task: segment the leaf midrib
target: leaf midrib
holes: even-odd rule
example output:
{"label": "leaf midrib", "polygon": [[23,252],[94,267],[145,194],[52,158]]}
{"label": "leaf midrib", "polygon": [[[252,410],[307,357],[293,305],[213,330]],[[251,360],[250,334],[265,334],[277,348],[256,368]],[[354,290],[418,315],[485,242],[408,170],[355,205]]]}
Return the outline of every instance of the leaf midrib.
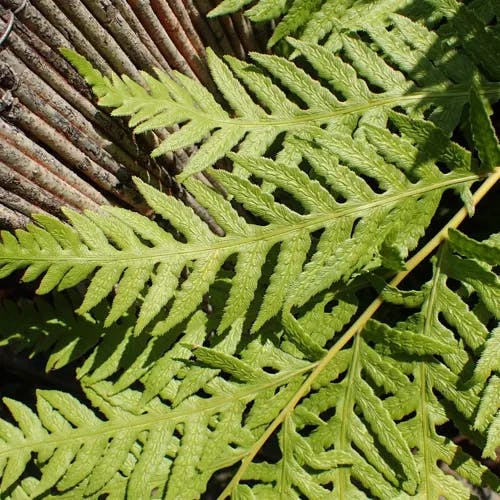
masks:
{"label": "leaf midrib", "polygon": [[[428,368],[426,364],[421,362],[417,369],[419,373],[420,384],[419,391],[420,400],[417,412],[417,417],[419,421],[421,431],[420,451],[423,461],[424,471],[422,481],[422,485],[424,489],[423,495],[427,498],[433,495],[432,479],[435,465],[432,449],[428,442],[432,439],[431,419],[428,408],[431,403],[428,397],[428,390],[432,391],[432,387],[428,387]],[[441,247],[435,267],[435,270],[425,312],[425,319],[423,327],[423,334],[427,336],[431,337],[430,332],[432,328],[432,319],[436,312],[437,296],[441,265],[444,253]]]}
{"label": "leaf midrib", "polygon": [[38,451],[40,447],[51,446],[58,447],[68,442],[84,442],[100,436],[111,436],[125,429],[131,432],[140,432],[162,423],[171,421],[180,422],[194,413],[210,413],[222,411],[230,405],[238,401],[244,400],[253,395],[258,394],[269,389],[281,386],[297,377],[313,369],[318,363],[312,363],[307,366],[280,374],[272,379],[260,384],[247,384],[238,391],[229,396],[216,396],[209,399],[201,399],[196,407],[191,406],[175,408],[165,414],[157,415],[154,411],[140,415],[132,415],[122,419],[118,418],[99,422],[97,425],[70,429],[65,431],[48,434],[45,439],[26,439],[21,446],[18,441],[16,446],[9,446],[9,442],[0,444],[0,460],[22,450]]}
{"label": "leaf midrib", "polygon": [[3,259],[7,262],[26,262],[67,263],[103,266],[111,263],[116,264],[125,263],[129,266],[133,265],[144,266],[167,260],[171,257],[186,256],[186,261],[197,259],[214,252],[224,251],[228,256],[247,246],[259,241],[268,241],[270,245],[293,237],[296,233],[306,230],[311,232],[327,226],[330,221],[370,211],[376,208],[390,205],[402,200],[437,190],[442,190],[455,185],[477,181],[484,176],[476,174],[459,175],[452,173],[449,178],[430,184],[389,195],[378,195],[372,202],[354,203],[350,206],[333,212],[323,213],[303,216],[300,222],[283,226],[269,225],[249,236],[237,237],[229,236],[221,237],[209,244],[187,244],[178,243],[177,247],[165,249],[162,245],[152,249],[141,246],[141,252],[126,250],[117,250],[106,253],[99,253],[93,252],[86,256],[67,255],[68,250],[74,253],[73,249],[56,252],[50,249],[50,255],[33,256],[24,256],[10,255],[5,258],[0,257],[0,265]]}
{"label": "leaf midrib", "polygon": [[[237,117],[228,119],[214,119],[213,115],[193,108],[189,108],[175,103],[176,107],[186,110],[186,114],[191,116],[190,120],[196,119],[199,121],[213,123],[213,128],[240,127],[244,129],[268,127],[275,127],[288,129],[308,123],[324,123],[339,116],[354,113],[363,113],[373,108],[385,106],[392,107],[399,106],[405,102],[429,100],[433,102],[441,99],[460,98],[469,99],[469,89],[460,84],[456,90],[444,89],[440,91],[423,91],[405,94],[384,94],[375,98],[357,103],[348,102],[334,109],[318,111],[302,110],[293,116],[268,115],[258,120],[250,120],[246,118]],[[479,88],[480,95],[486,96],[500,96],[500,84],[493,83]],[[172,106],[172,101],[165,101],[165,107]],[[150,98],[155,102],[161,102],[161,100]]]}

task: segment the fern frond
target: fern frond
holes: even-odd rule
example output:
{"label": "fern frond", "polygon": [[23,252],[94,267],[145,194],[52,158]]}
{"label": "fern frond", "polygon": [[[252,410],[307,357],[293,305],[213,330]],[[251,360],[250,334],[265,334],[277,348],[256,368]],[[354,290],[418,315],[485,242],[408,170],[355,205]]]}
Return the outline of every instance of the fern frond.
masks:
{"label": "fern frond", "polygon": [[[39,294],[89,284],[79,311],[93,332],[84,340],[67,331],[75,319],[65,315],[55,338],[46,334],[52,311],[36,331],[36,352],[56,346],[48,367],[59,367],[93,349],[76,371],[87,400],[56,391],[38,391],[36,411],[5,398],[11,417],[0,421],[0,497],[200,498],[215,471],[242,463],[223,495],[247,498],[468,498],[470,493],[463,481],[500,491],[500,480],[448,438],[445,425],[451,423],[491,458],[500,441],[499,286],[500,238],[497,234],[481,242],[455,231],[465,208],[406,263],[410,271],[436,247],[431,280],[414,290],[397,290],[407,259],[431,224],[445,190],[456,190],[471,215],[478,200],[499,179],[499,146],[491,116],[499,95],[497,7],[490,2],[379,0],[371,2],[352,0],[259,0],[246,12],[255,22],[280,17],[270,44],[294,51],[290,58],[252,53],[252,63],[207,54],[218,96],[179,73],[144,75],[145,89],[126,76],[105,76],[72,51],[62,51],[89,82],[102,105],[112,108],[115,116],[127,116],[136,133],[173,126],[174,132],[154,150],[155,155],[194,145],[197,150],[179,179],[222,230],[216,235],[187,205],[136,180],[139,190],[155,214],[155,220],[112,206],[95,213],[66,211],[68,224],[42,214],[25,230],[0,235],[0,277],[24,269],[24,281],[40,280]],[[272,462],[256,455],[274,434],[278,449]],[[213,15],[251,4],[246,0],[223,0]],[[206,169],[221,191],[215,190],[190,175]],[[27,323],[3,332],[9,345],[20,338],[18,330],[32,327]],[[485,182],[473,196],[470,185],[486,176]],[[225,156],[227,169],[211,168]],[[369,305],[374,288],[382,294]],[[384,279],[398,271],[388,287]],[[19,346],[34,349],[26,340]]]}
{"label": "fern frond", "polygon": [[474,428],[482,432],[486,432],[487,437],[483,452],[484,457],[496,458],[496,451],[500,443],[500,377],[500,364],[498,355],[500,347],[500,327],[498,323],[500,316],[500,281],[497,275],[492,273],[492,269],[500,263],[500,255],[497,234],[484,242],[478,242],[455,231],[450,234],[450,244],[456,253],[468,259],[456,262],[466,269],[468,276],[466,281],[472,289],[467,290],[467,296],[474,292],[480,297],[481,303],[490,316],[490,322],[495,321],[497,326],[493,328],[482,347],[472,378],[472,382],[478,384],[482,387],[481,399],[478,406],[474,421]]}
{"label": "fern frond", "polygon": [[[489,253],[489,245],[471,240],[457,231],[451,231],[449,243],[442,248],[436,262],[435,274],[427,289],[427,297],[419,314],[400,324],[398,328],[409,328],[413,335],[421,332],[429,342],[434,339],[447,345],[448,353],[442,352],[439,357],[412,363],[408,368],[418,388],[414,392],[420,396],[414,401],[415,407],[405,409],[406,415],[414,412],[415,416],[398,425],[410,446],[419,451],[415,456],[419,465],[423,481],[420,487],[421,492],[433,496],[456,494],[456,498],[469,496],[465,490],[460,492],[461,487],[449,477],[443,482],[442,470],[437,465],[438,460],[444,460],[453,469],[459,462],[460,450],[447,440],[440,436],[436,427],[451,418],[464,433],[471,432],[470,423],[478,410],[475,427],[484,430],[495,409],[491,407],[491,389],[484,385],[492,369],[498,369],[495,355],[491,351],[498,326],[490,334],[486,325],[491,323],[484,315],[478,316],[468,303],[472,295],[476,295],[480,303],[497,321],[500,308],[499,278],[485,268],[486,263],[470,259],[484,255],[487,261],[495,260],[496,251]],[[459,472],[473,484],[482,485],[480,466],[469,459],[469,470],[464,469]],[[472,384],[467,381],[468,365],[484,349],[475,371]],[[497,432],[493,429],[485,446],[485,455],[490,455],[493,443],[498,444]],[[447,282],[455,280],[468,284],[461,290],[452,290]],[[394,401],[385,400],[401,418],[402,405]],[[363,336],[370,338],[373,334],[370,326]],[[485,280],[482,273],[489,273],[489,277]],[[390,347],[393,357],[398,352]],[[499,486],[491,476],[490,481]],[[485,395],[480,399],[483,389]],[[439,400],[435,393],[441,394]],[[495,385],[495,377],[491,383]]]}
{"label": "fern frond", "polygon": [[[86,497],[96,497],[116,488],[132,498],[142,498],[144,492],[159,488],[162,498],[196,498],[203,492],[211,474],[219,463],[233,463],[253,438],[251,418],[242,416],[247,404],[258,397],[267,399],[267,395],[300,375],[304,370],[304,366],[273,375],[254,369],[242,362],[200,347],[197,354],[201,360],[239,371],[242,384],[215,379],[206,385],[205,390],[212,396],[208,399],[194,395],[185,399],[174,408],[168,408],[157,398],[144,405],[140,403],[142,394],[129,390],[109,398],[109,384],[102,382],[87,390],[87,395],[94,406],[104,417],[100,417],[72,396],[58,391],[39,391],[37,399],[37,415],[22,404],[9,399],[4,400],[17,426],[0,419],[0,469],[2,473],[1,492],[5,492],[22,478],[34,452],[41,475],[31,496],[43,495],[54,487],[58,492],[79,491]],[[282,403],[283,397],[267,400],[268,410]],[[271,410],[269,419],[276,413]],[[235,444],[239,449],[235,454]]]}
{"label": "fern frond", "polygon": [[[234,274],[218,331],[223,331],[236,321],[244,320],[257,288],[262,267],[271,248],[279,243],[280,254],[254,329],[278,313],[285,301],[299,305],[337,281],[347,281],[353,273],[373,264],[388,241],[400,247],[402,257],[415,245],[417,238],[396,242],[402,220],[418,236],[428,224],[443,190],[476,180],[479,176],[466,172],[443,174],[437,169],[430,178],[413,184],[398,168],[389,165],[371,148],[346,136],[338,135],[334,151],[355,170],[374,176],[386,192],[379,195],[363,182],[358,183],[363,196],[339,204],[334,195],[299,169],[269,160],[238,156],[231,157],[241,169],[290,193],[302,207],[303,214],[291,209],[243,178],[225,171],[214,171],[213,175],[239,203],[267,223],[263,225],[250,224],[237,214],[228,201],[198,181],[190,180],[185,184],[227,234],[216,236],[188,207],[137,180],[137,186],[153,210],[180,232],[185,241],[180,241],[143,216],[116,208],[106,208],[106,214],[66,212],[71,226],[44,215],[35,217],[38,223],[16,233],[17,238],[5,231],[0,249],[0,274],[4,276],[17,269],[26,268],[23,279],[30,282],[45,273],[38,289],[38,293],[46,293],[54,288],[65,289],[91,277],[90,283],[79,313],[86,313],[110,294],[115,295],[104,326],[110,326],[135,303],[138,296],[146,289],[138,318],[136,332],[142,331],[164,307],[170,304],[168,317],[154,326],[153,335],[160,335],[184,321],[199,305],[225,262],[235,254]],[[324,229],[316,251],[303,269],[311,243],[311,233]],[[310,148],[311,166],[319,165],[325,157]],[[419,203],[421,199],[430,208],[417,217]],[[190,270],[187,278],[181,281],[183,270]],[[364,171],[365,162],[372,172]]]}
{"label": "fern frond", "polygon": [[[285,0],[258,0],[254,5],[245,11],[245,15],[253,21],[258,22],[273,20],[287,12],[291,8],[295,7],[296,9],[306,2],[302,2],[294,0],[291,4]],[[252,2],[254,0],[224,0],[208,13],[208,17],[214,17],[236,12]]]}
{"label": "fern frond", "polygon": [[105,331],[107,337],[114,338],[128,328],[133,330],[135,321],[130,314],[123,317],[120,325],[114,325],[106,330],[102,324],[110,309],[103,303],[99,304],[91,314],[76,315],[74,311],[82,296],[73,290],[64,294],[52,294],[49,299],[37,297],[33,300],[24,300],[16,302],[5,301],[0,304],[0,347],[7,346],[17,352],[24,352],[30,357],[36,356],[42,353],[50,352],[46,362],[45,371],[59,369],[79,359],[88,355],[101,340]]}
{"label": "fern frond", "polygon": [[[491,262],[495,257],[487,249],[493,247],[494,237],[481,244],[453,230],[450,242],[444,245],[436,262],[433,279],[419,291],[418,300],[407,300],[408,292],[398,299],[396,290],[385,296],[409,307],[418,307],[421,311],[392,327],[372,319],[348,347],[339,352],[323,370],[305,382],[307,396],[280,414],[285,416],[279,433],[281,456],[278,466],[264,462],[248,464],[239,480],[224,492],[246,492],[246,480],[251,482],[252,490],[277,499],[284,490],[287,496],[295,498],[315,492],[319,498],[331,494],[331,484],[336,498],[355,498],[368,493],[371,498],[396,498],[404,490],[406,494],[434,498],[441,496],[469,499],[470,492],[456,476],[446,473],[440,463],[445,462],[451,470],[475,485],[499,490],[500,480],[440,433],[443,425],[450,420],[464,433],[472,433],[471,426],[478,408],[484,430],[498,409],[491,405],[498,395],[493,386],[498,386],[498,377],[494,375],[480,400],[489,370],[471,384],[469,363],[484,349],[483,364],[496,369],[495,342],[497,327],[489,334],[487,326],[490,318],[479,312],[481,303],[494,317],[500,309],[497,294],[498,276],[479,280],[476,276],[487,270],[484,263],[468,258],[466,248],[471,248],[475,259],[481,249]],[[483,442],[485,454],[490,456],[498,441],[498,417],[495,418],[486,440],[474,435],[476,443]],[[318,471],[308,457],[324,455],[328,470]],[[469,286],[458,290],[450,289],[447,282],[452,280],[467,281]],[[474,294],[479,294],[480,304],[471,309],[467,303]],[[330,464],[326,456],[336,457],[338,462]]]}
{"label": "fern frond", "polygon": [[[483,73],[498,81],[498,74],[492,66],[491,54],[483,52],[479,47],[494,47],[498,50],[498,40],[486,26],[494,16],[494,7],[487,2],[473,2],[468,5],[458,2],[436,2],[432,5],[410,1],[402,1],[382,0],[374,2],[361,2],[326,0],[318,11],[308,19],[296,37],[309,42],[319,43],[330,49],[339,50],[342,43],[342,32],[359,35],[367,33],[375,44],[371,46],[386,54],[387,58],[404,72],[422,82],[421,77],[444,81],[449,78],[456,82],[466,80],[474,71],[476,65]],[[356,65],[365,66],[365,60],[352,61]],[[434,31],[434,26],[440,23],[440,28]],[[476,33],[472,41],[469,33]]]}
{"label": "fern frond", "polygon": [[[269,48],[273,47],[276,43],[289,35],[295,35],[304,28],[311,30],[313,25],[317,27],[318,23],[324,31],[324,24],[329,20],[332,24],[337,16],[353,5],[353,0],[326,0],[293,0],[288,2],[284,0],[258,0],[254,5],[244,11],[245,16],[254,22],[272,21],[279,18],[272,35],[267,44]],[[224,0],[208,13],[209,18],[236,12],[251,2],[251,0]]]}
{"label": "fern frond", "polygon": [[[148,91],[126,76],[107,78],[94,69],[82,56],[67,50],[63,52],[93,87],[101,105],[114,108],[112,115],[131,117],[130,122],[136,133],[177,124],[182,127],[174,132],[153,151],[153,156],[193,145],[201,145],[179,177],[182,181],[192,174],[210,167],[236,147],[241,154],[266,155],[277,140],[282,151],[279,160],[287,162],[283,156],[288,147],[300,156],[300,152],[293,145],[294,137],[303,133],[313,136],[322,133],[325,125],[331,130],[352,134],[362,125],[370,123],[384,128],[388,109],[398,106],[414,117],[422,117],[422,111],[416,111],[416,104],[425,109],[431,99],[435,107],[431,118],[449,133],[456,126],[464,105],[469,101],[470,74],[457,84],[444,74],[419,82],[415,76],[413,81],[398,70],[393,68],[378,54],[357,38],[346,36],[342,38],[344,52],[352,62],[345,62],[342,57],[321,46],[298,40],[289,40],[297,52],[306,59],[325,83],[321,83],[289,60],[272,55],[252,54],[255,66],[230,57],[221,60],[213,52],[208,51],[208,61],[213,79],[230,109],[226,110],[202,85],[176,73],[171,77],[157,69],[157,78],[142,74],[149,87]],[[496,99],[500,93],[500,85],[487,82],[478,87],[480,95],[487,99]],[[384,91],[376,93],[370,89],[371,85],[380,86]]]}

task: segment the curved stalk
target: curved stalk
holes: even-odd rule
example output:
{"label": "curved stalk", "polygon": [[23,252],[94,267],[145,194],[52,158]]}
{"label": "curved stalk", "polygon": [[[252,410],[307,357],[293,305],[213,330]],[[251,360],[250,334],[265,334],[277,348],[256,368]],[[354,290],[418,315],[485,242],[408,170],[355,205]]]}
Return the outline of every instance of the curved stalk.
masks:
{"label": "curved stalk", "polygon": [[[314,382],[321,373],[335,357],[364,327],[383,303],[383,298],[379,295],[365,310],[319,362],[311,364],[311,373],[291,399],[250,450],[242,462],[238,470],[231,481],[217,499],[222,500],[230,496],[258,452],[277,429],[293,412],[298,403],[309,393]],[[396,288],[413,270],[438,248],[447,237],[449,229],[458,227],[467,217],[467,209],[463,206],[432,239],[406,263],[406,270],[399,273],[392,279],[389,285]],[[476,206],[500,179],[500,165],[481,185],[474,193],[471,205]]]}

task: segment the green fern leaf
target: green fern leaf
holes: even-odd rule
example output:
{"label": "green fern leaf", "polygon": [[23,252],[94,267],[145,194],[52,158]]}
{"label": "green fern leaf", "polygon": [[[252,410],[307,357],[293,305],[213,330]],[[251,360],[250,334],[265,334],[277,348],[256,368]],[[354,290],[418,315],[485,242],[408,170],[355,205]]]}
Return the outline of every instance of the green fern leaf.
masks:
{"label": "green fern leaf", "polygon": [[208,15],[212,17],[229,13],[234,12],[240,9],[246,5],[252,2],[252,0],[222,0],[216,8],[211,10]]}
{"label": "green fern leaf", "polygon": [[[269,21],[276,18],[284,13],[288,6],[286,0],[260,0],[254,5],[245,11],[245,15],[254,22],[258,22]],[[219,5],[208,15],[217,15],[215,10],[219,8]]]}
{"label": "green fern leaf", "polygon": [[483,451],[482,456],[491,458],[491,459],[495,460],[497,456],[497,451],[500,444],[500,409],[497,408],[497,413],[488,430],[487,442]]}
{"label": "green fern leaf", "polygon": [[[36,298],[32,301],[24,300],[18,303],[4,301],[0,306],[0,346],[8,346],[17,352],[25,352],[30,358],[45,352],[49,352],[45,367],[46,371],[59,369],[87,355],[99,342],[104,331],[103,322],[110,309],[106,305],[102,304],[96,308],[93,315],[87,313],[77,316],[73,311],[82,297],[74,291],[70,293],[51,295],[50,300],[40,298]],[[116,331],[133,327],[132,319],[130,315],[123,317],[123,323],[119,327],[115,326],[105,332],[111,336],[115,335]]]}
{"label": "green fern leaf", "polygon": [[[451,445],[437,436],[434,430],[435,425],[446,420],[446,415],[453,406],[458,413],[455,422],[460,420],[459,414],[470,420],[478,403],[480,408],[475,426],[484,429],[487,421],[491,421],[491,410],[486,410],[492,397],[486,394],[481,404],[478,395],[484,382],[490,372],[480,368],[476,369],[475,380],[481,382],[467,389],[456,390],[460,385],[459,379],[468,360],[467,350],[475,352],[484,345],[487,352],[489,340],[485,343],[488,333],[484,325],[469,308],[462,298],[446,286],[446,280],[451,278],[458,279],[457,272],[461,264],[454,260],[452,254],[443,249],[437,265],[436,273],[423,310],[425,315],[416,323],[410,323],[416,334],[422,327],[424,335],[430,340],[434,338],[451,346],[455,342],[454,335],[458,334],[464,343],[462,348],[455,347],[450,354],[442,354],[442,363],[417,363],[412,370],[421,395],[416,411],[416,417],[401,424],[410,445],[421,451],[416,455],[423,469],[421,473],[427,480],[421,485],[422,493],[434,495],[444,494],[454,490],[459,497],[466,496],[448,477],[444,490],[441,483],[442,473],[437,467],[438,454],[429,462],[431,455],[425,455],[424,450],[448,449],[448,456],[455,461],[457,450]],[[452,239],[460,244],[454,250],[466,248],[469,239],[454,230]],[[429,389],[423,390],[424,385],[436,388],[445,399],[439,402]],[[490,358],[486,351],[479,362],[484,368]],[[491,444],[494,440],[495,430],[484,453],[491,454]],[[470,480],[479,485],[477,476]],[[488,287],[495,289],[495,283],[489,283]],[[443,320],[437,319],[441,313]],[[481,243],[473,242],[479,247]],[[446,462],[452,466],[452,462]]]}
{"label": "green fern leaf", "polygon": [[[329,490],[319,490],[326,484],[333,482],[335,495],[354,497],[360,496],[359,484],[372,495],[381,498],[397,497],[401,492],[434,498],[443,494],[468,499],[469,491],[452,475],[445,474],[438,464],[442,460],[456,473],[478,486],[500,487],[498,479],[439,433],[438,427],[450,418],[466,432],[476,413],[476,427],[485,430],[490,426],[484,444],[484,456],[491,456],[498,443],[498,378],[495,374],[487,387],[484,383],[493,370],[498,370],[495,346],[496,328],[488,341],[488,331],[483,321],[468,305],[469,296],[483,287],[480,297],[485,297],[492,315],[499,309],[491,303],[498,281],[469,280],[471,289],[456,292],[448,288],[447,280],[463,279],[463,262],[454,260],[459,252],[464,260],[469,250],[476,259],[480,250],[492,261],[492,254],[485,251],[496,241],[493,237],[480,244],[454,231],[449,234],[452,239],[441,251],[432,281],[421,290],[416,301],[399,300],[407,307],[417,307],[423,310],[393,328],[371,320],[350,347],[343,349],[315,380],[311,393],[300,402],[293,413],[285,420],[279,434],[282,457],[277,466],[263,462],[250,464],[241,480],[259,482],[259,488],[252,486],[253,492],[264,491],[267,496],[279,498],[282,491],[291,497],[299,497],[298,492],[326,496]],[[318,456],[322,453],[339,453],[347,459],[345,464],[332,464],[328,471],[320,472],[307,462],[307,466],[296,457],[308,447]],[[471,356],[482,351],[481,366],[489,366],[472,386],[468,380],[466,367]],[[323,303],[312,318],[326,317]],[[293,439],[290,434],[295,428],[301,433]],[[318,422],[317,415],[322,415],[324,420]],[[442,395],[439,400],[432,389]],[[471,271],[479,272],[476,267],[470,266]],[[333,298],[327,295],[326,302]]]}
{"label": "green fern leaf", "polygon": [[[214,164],[237,146],[240,154],[266,155],[275,141],[279,141],[283,151],[300,131],[313,135],[321,133],[324,125],[346,133],[353,133],[360,124],[371,123],[378,126],[385,126],[385,109],[399,105],[417,118],[423,113],[414,109],[419,102],[425,110],[430,99],[439,105],[432,115],[433,121],[450,133],[457,124],[462,109],[469,99],[470,79],[456,84],[440,73],[421,82],[411,73],[417,85],[392,67],[379,55],[355,37],[345,36],[342,41],[346,51],[353,59],[352,65],[326,48],[299,40],[289,40],[297,53],[304,57],[325,83],[320,83],[297,65],[277,56],[256,54],[252,56],[257,66],[228,57],[223,61],[209,51],[207,56],[212,76],[231,111],[221,106],[203,86],[175,72],[172,77],[157,70],[158,79],[143,74],[150,90],[145,90],[125,76],[120,80],[116,75],[110,79],[89,68],[88,62],[78,55],[68,51],[63,52],[95,89],[102,105],[115,108],[112,114],[131,117],[130,122],[137,133],[156,128],[179,124],[181,128],[174,132],[152,152],[155,156],[193,145],[200,146],[180,176],[181,180]],[[390,46],[393,54],[399,40],[385,31],[373,33],[383,47]],[[479,94],[487,99],[497,98],[499,91],[498,84],[488,82],[479,87]],[[417,55],[402,49],[402,53],[397,62],[404,68],[416,64]],[[371,84],[382,85],[383,92],[370,91]],[[366,62],[356,63],[361,51]],[[296,2],[298,11],[304,8],[304,2]],[[297,105],[295,99],[303,100],[304,106]],[[279,135],[287,132],[282,140]]]}
{"label": "green fern leaf", "polygon": [[[498,274],[500,239],[497,234],[480,243],[452,229],[442,231],[430,243],[445,238],[434,262],[432,279],[416,291],[397,290],[407,257],[428,229],[446,189],[458,192],[471,214],[478,199],[498,177],[498,143],[492,127],[491,108],[500,94],[494,55],[498,52],[496,9],[491,2],[379,0],[374,2],[343,0],[259,1],[246,12],[256,22],[281,16],[270,45],[291,34],[298,38],[279,44],[296,59],[253,53],[253,64],[208,54],[210,71],[221,98],[219,103],[203,86],[178,73],[143,75],[147,90],[127,76],[103,76],[78,54],[64,52],[93,88],[101,105],[113,108],[115,116],[127,116],[136,133],[178,125],[153,155],[195,145],[198,150],[179,179],[222,230],[216,235],[188,206],[137,181],[140,192],[162,223],[116,207],[82,214],[68,211],[68,224],[43,215],[24,231],[1,233],[0,277],[24,268],[24,280],[40,279],[40,294],[89,282],[80,312],[93,332],[85,342],[67,332],[75,318],[64,315],[53,338],[48,332],[54,313],[50,307],[31,344],[19,338],[31,321],[4,329],[3,343],[37,352],[54,350],[47,367],[59,367],[93,350],[76,372],[89,401],[52,391],[39,391],[36,411],[6,398],[12,418],[0,421],[0,493],[8,497],[200,498],[215,470],[242,465],[224,492],[238,498],[469,498],[470,490],[461,479],[499,491],[500,480],[441,433],[449,421],[481,449],[484,457],[493,457],[500,440],[498,340],[500,293]],[[277,456],[271,461],[255,456],[272,434],[277,436]],[[219,192],[188,176],[205,169],[221,188]],[[217,15],[250,4],[245,0],[225,0],[212,12]],[[209,168],[224,156],[232,162],[229,170]],[[459,134],[472,142],[471,151],[451,140]],[[484,177],[486,182],[473,197],[469,186]],[[365,309],[374,287],[381,296]],[[371,318],[383,299],[392,304]],[[390,286],[381,279],[401,269]]]}
{"label": "green fern leaf", "polygon": [[497,137],[489,116],[492,113],[486,109],[490,107],[483,100],[474,85],[471,90],[470,103],[471,125],[473,136],[483,168],[492,171],[500,162],[500,148]]}
{"label": "green fern leaf", "polygon": [[283,18],[275,28],[273,34],[268,42],[268,47],[271,47],[280,40],[289,35],[296,32],[298,28],[306,23],[309,16],[317,10],[322,4],[322,0],[307,0],[303,1],[294,1]]}
{"label": "green fern leaf", "polygon": [[[109,208],[106,215],[89,212],[84,216],[68,210],[67,214],[73,228],[46,216],[38,218],[39,226],[30,226],[27,231],[18,231],[16,242],[9,235],[0,249],[1,273],[6,274],[21,267],[27,267],[23,280],[30,281],[45,273],[38,289],[41,293],[75,284],[87,278],[91,278],[85,298],[78,311],[84,314],[113,292],[114,298],[104,326],[110,326],[133,305],[150,280],[138,318],[137,333],[146,327],[162,308],[170,304],[168,317],[157,323],[152,331],[153,335],[161,335],[188,318],[197,308],[216,279],[221,267],[231,256],[236,255],[234,273],[219,330],[224,331],[235,321],[244,320],[255,295],[261,271],[270,249],[280,243],[282,251],[254,327],[255,331],[279,311],[284,304],[301,305],[311,297],[341,280],[347,281],[352,274],[373,265],[383,254],[385,247],[396,247],[403,258],[414,245],[433,215],[442,190],[478,179],[476,175],[458,170],[452,174],[443,174],[435,167],[428,179],[413,184],[396,165],[388,164],[371,146],[342,134],[332,134],[322,131],[315,140],[352,169],[350,177],[354,179],[356,174],[370,175],[386,193],[378,194],[359,180],[360,193],[340,189],[342,196],[353,199],[341,204],[335,199],[335,191],[331,192],[295,166],[249,156],[231,155],[238,169],[288,192],[301,205],[304,215],[281,203],[271,195],[259,192],[251,183],[237,175],[216,170],[211,174],[248,210],[269,222],[263,226],[251,225],[238,215],[227,201],[196,180],[186,184],[211,211],[227,234],[218,237],[185,205],[138,181],[137,185],[150,206],[182,234],[186,241],[181,242],[146,218],[117,208]],[[324,154],[309,143],[302,143],[312,166],[322,173]],[[430,209],[418,216],[409,208],[416,197],[424,197]],[[311,242],[310,234],[318,230],[324,230],[310,261],[306,261]],[[189,269],[189,275],[181,283],[180,276],[184,269]],[[406,238],[405,242],[397,236],[401,230]],[[339,172],[350,172],[336,163]],[[285,274],[284,259],[288,262]]]}
{"label": "green fern leaf", "polygon": [[[263,371],[255,370],[251,385],[226,381],[221,378],[212,379],[204,388],[212,396],[207,400],[194,395],[187,397],[174,408],[167,408],[157,397],[146,404],[140,404],[141,394],[128,390],[111,397],[108,382],[96,383],[86,391],[91,402],[105,418],[98,418],[94,412],[71,396],[57,391],[42,391],[38,392],[38,416],[24,405],[8,399],[4,399],[18,427],[0,419],[0,463],[3,469],[1,491],[4,491],[21,478],[31,460],[31,454],[35,452],[41,471],[41,478],[32,494],[41,495],[53,487],[62,492],[70,488],[78,488],[88,497],[105,493],[118,476],[125,474],[128,495],[136,494],[144,484],[150,484],[160,470],[164,473],[161,489],[168,483],[167,498],[176,498],[185,494],[187,477],[191,478],[189,496],[199,496],[205,488],[213,467],[204,467],[201,477],[196,463],[201,459],[216,462],[234,461],[234,450],[229,443],[235,443],[239,446],[249,446],[252,441],[252,428],[257,422],[249,415],[247,427],[242,428],[242,416],[247,402],[256,399],[265,403],[270,413],[259,425],[266,425],[283,403],[291,389],[286,389],[286,384],[310,368],[306,363],[273,375],[266,375]],[[212,362],[228,371],[238,373],[248,382],[252,378],[244,374],[249,365],[222,353],[198,347],[198,356],[205,362]],[[279,390],[282,385],[285,392],[279,397],[267,398],[269,391]],[[215,449],[209,453],[213,437],[217,437]],[[130,457],[134,457],[129,473],[125,473]],[[212,430],[208,431],[209,419]],[[180,431],[182,438],[175,437]],[[204,369],[213,373],[213,368]]]}

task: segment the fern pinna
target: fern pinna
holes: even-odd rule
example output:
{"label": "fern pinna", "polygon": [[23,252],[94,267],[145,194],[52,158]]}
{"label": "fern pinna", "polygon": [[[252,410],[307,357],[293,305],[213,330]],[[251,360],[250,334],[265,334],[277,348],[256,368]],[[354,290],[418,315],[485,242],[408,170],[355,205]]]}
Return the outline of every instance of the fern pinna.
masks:
{"label": "fern pinna", "polygon": [[[178,73],[143,74],[147,89],[125,76],[103,76],[78,54],[63,50],[114,116],[129,116],[136,133],[174,126],[168,138],[152,152],[157,155],[192,145],[196,150],[179,179],[211,217],[203,220],[180,201],[136,180],[138,189],[157,216],[153,219],[114,206],[82,214],[66,209],[67,223],[41,214],[27,229],[1,235],[0,276],[25,268],[23,281],[39,280],[39,294],[89,284],[76,317],[68,305],[57,319],[50,304],[34,303],[33,314],[43,313],[39,325],[2,319],[2,344],[33,353],[49,350],[48,370],[78,362],[77,375],[86,399],[47,389],[38,393],[36,411],[9,398],[3,399],[13,418],[0,421],[0,489],[6,498],[61,497],[88,498],[200,498],[216,471],[230,467],[233,475],[220,498],[470,498],[472,485],[500,489],[500,478],[448,438],[445,424],[452,424],[490,458],[500,444],[499,284],[500,240],[497,233],[480,242],[455,229],[499,179],[499,147],[490,115],[499,95],[497,6],[488,1],[454,2],[300,0],[277,2],[259,0],[246,12],[254,22],[280,17],[269,45],[282,55],[253,54],[249,63],[207,52],[208,63],[219,94],[211,95],[203,86]],[[417,248],[443,204],[443,192],[457,192],[465,206],[424,247]],[[434,251],[427,279],[413,278],[414,291],[398,287],[402,280]],[[225,14],[250,3],[245,0],[224,0],[212,14]],[[265,444],[275,436],[280,454],[266,461]]]}

